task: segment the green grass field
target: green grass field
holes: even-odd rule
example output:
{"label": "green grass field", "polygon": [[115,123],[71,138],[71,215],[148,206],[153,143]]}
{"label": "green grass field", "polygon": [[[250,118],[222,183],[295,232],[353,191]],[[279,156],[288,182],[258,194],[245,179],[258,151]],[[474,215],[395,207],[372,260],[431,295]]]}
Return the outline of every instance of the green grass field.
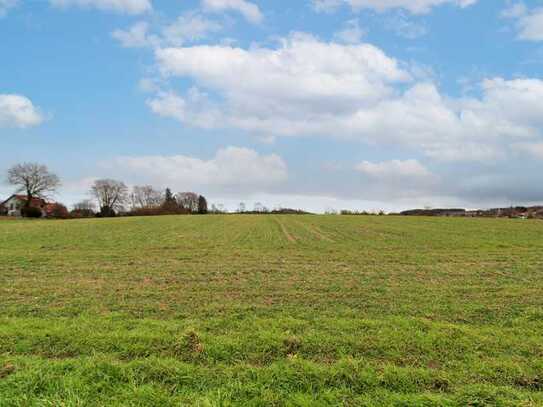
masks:
{"label": "green grass field", "polygon": [[181,216],[169,217],[63,221],[0,221],[0,406],[157,406],[180,405],[213,406],[241,405],[460,406],[543,406],[543,222],[523,220],[316,216]]}

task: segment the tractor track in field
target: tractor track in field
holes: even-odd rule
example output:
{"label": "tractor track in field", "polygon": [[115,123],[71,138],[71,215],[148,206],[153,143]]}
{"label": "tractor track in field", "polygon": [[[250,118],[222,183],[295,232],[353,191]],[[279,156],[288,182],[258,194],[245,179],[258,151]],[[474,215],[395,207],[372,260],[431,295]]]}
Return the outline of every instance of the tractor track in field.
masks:
{"label": "tractor track in field", "polygon": [[307,224],[297,221],[297,223],[303,227],[311,233],[319,240],[326,241],[332,243],[336,242],[331,238],[327,236],[317,227],[313,225]]}
{"label": "tractor track in field", "polygon": [[297,239],[291,234],[290,233],[285,226],[279,219],[275,218],[275,220],[279,226],[283,234],[287,239],[289,242],[293,243],[297,241]]}

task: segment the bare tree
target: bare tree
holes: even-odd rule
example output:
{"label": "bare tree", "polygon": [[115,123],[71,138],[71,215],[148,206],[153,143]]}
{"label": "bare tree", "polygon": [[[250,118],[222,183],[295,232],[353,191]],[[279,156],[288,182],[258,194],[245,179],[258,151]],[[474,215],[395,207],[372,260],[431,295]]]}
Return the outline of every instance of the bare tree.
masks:
{"label": "bare tree", "polygon": [[15,165],[8,170],[7,179],[8,183],[18,187],[17,192],[25,193],[27,198],[25,205],[26,207],[30,206],[34,197],[45,199],[51,194],[55,192],[61,184],[58,176],[50,172],[46,166],[38,163],[24,163]]}
{"label": "bare tree", "polygon": [[220,214],[225,212],[225,208],[223,204],[219,203],[219,204],[212,203],[214,204],[211,204],[211,213],[216,214]]}
{"label": "bare tree", "polygon": [[155,190],[151,185],[147,185],[145,186],[134,186],[132,192],[130,196],[131,205],[133,209],[144,209],[155,208],[159,207],[163,204],[164,200],[163,194],[159,191]]}
{"label": "bare tree", "polygon": [[82,211],[93,211],[96,209],[96,205],[93,201],[89,199],[85,199],[73,205],[73,209],[75,210]]}
{"label": "bare tree", "polygon": [[246,204],[244,202],[240,202],[238,206],[238,211],[239,213],[243,213],[246,212]]}
{"label": "bare tree", "polygon": [[94,182],[93,186],[91,188],[91,193],[98,201],[100,208],[100,213],[104,216],[114,216],[116,210],[122,209],[128,198],[128,188],[123,182],[110,179],[102,179]]}
{"label": "bare tree", "polygon": [[73,209],[71,213],[73,217],[91,217],[95,216],[96,205],[95,204],[92,200],[88,199],[79,202],[73,205]]}
{"label": "bare tree", "polygon": [[179,193],[176,195],[176,199],[179,206],[180,207],[190,212],[198,212],[199,195],[193,192],[186,192],[182,193]]}

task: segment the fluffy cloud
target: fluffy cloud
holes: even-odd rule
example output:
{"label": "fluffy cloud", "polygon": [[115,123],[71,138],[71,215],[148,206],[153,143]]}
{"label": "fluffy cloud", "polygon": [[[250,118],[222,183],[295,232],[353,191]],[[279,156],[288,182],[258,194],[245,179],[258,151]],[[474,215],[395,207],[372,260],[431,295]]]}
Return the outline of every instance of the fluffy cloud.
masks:
{"label": "fluffy cloud", "polygon": [[502,13],[502,17],[515,19],[517,27],[519,39],[533,41],[543,41],[543,8],[538,8],[530,10],[522,3],[514,3]]}
{"label": "fluffy cloud", "polygon": [[[254,106],[264,113],[282,110],[284,102],[301,106],[311,102],[311,109],[330,113],[331,106],[338,102],[343,109],[358,101],[369,103],[378,100],[391,92],[390,84],[409,80],[409,74],[400,68],[396,60],[388,57],[379,49],[369,44],[353,45],[349,46],[331,43],[323,43],[306,36],[296,35],[284,41],[278,49],[256,48],[247,50],[225,46],[202,46],[182,48],[157,49],[156,57],[163,74],[170,76],[192,77],[202,86],[219,91],[230,101],[239,107],[243,105]],[[323,106],[316,106],[314,101],[321,101]],[[253,104],[257,100],[261,101],[257,104]]]}
{"label": "fluffy cloud", "polygon": [[50,0],[50,2],[53,6],[60,7],[69,7],[74,6],[88,8],[93,8],[106,11],[111,11],[129,14],[140,14],[152,10],[152,5],[151,0]]}
{"label": "fluffy cloud", "polygon": [[0,17],[3,17],[9,10],[10,9],[14,7],[18,4],[19,0],[0,0]]}
{"label": "fluffy cloud", "polygon": [[318,11],[332,11],[343,5],[349,5],[353,10],[370,9],[381,12],[393,9],[403,9],[414,14],[421,14],[428,13],[434,7],[446,4],[452,4],[463,8],[474,4],[479,0],[313,0],[314,8]]}
{"label": "fluffy cloud", "polygon": [[283,41],[279,47],[242,49],[225,46],[204,46],[158,49],[155,56],[165,78],[178,77],[191,79],[195,85],[184,95],[168,92],[160,92],[148,102],[154,112],[197,127],[212,128],[232,127],[267,136],[303,136],[322,135],[384,145],[399,145],[439,160],[491,160],[503,158],[511,144],[529,141],[542,136],[543,116],[543,81],[535,79],[506,80],[498,78],[483,81],[480,85],[482,97],[455,99],[443,96],[432,82],[416,82],[402,64],[370,44],[348,45],[325,43],[304,35],[295,35]]}
{"label": "fluffy cloud", "polygon": [[39,111],[27,97],[13,94],[0,94],[0,127],[18,127],[23,128],[36,126],[43,122],[43,117]]}
{"label": "fluffy cloud", "polygon": [[251,23],[256,24],[260,23],[263,19],[262,13],[257,5],[251,2],[244,0],[202,0],[202,4],[205,9],[211,12],[221,12],[231,10],[236,11],[240,13]]}
{"label": "fluffy cloud", "polygon": [[188,190],[193,189],[224,193],[257,192],[262,192],[287,180],[287,164],[276,154],[262,155],[251,149],[235,147],[228,147],[218,151],[214,157],[208,160],[181,155],[167,156],[119,157],[107,165],[118,173],[126,176],[129,181],[131,177],[136,177],[135,182],[146,182],[162,186],[169,186],[178,190]]}

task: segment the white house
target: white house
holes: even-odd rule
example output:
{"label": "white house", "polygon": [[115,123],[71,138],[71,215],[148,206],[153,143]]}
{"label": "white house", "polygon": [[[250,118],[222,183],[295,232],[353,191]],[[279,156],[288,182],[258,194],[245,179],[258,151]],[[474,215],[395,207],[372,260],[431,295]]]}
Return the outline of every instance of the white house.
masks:
{"label": "white house", "polygon": [[[27,201],[27,197],[24,195],[20,195],[14,194],[6,200],[0,204],[0,208],[3,207],[5,211],[8,216],[21,216],[21,210],[25,205]],[[33,198],[30,206],[39,208],[44,216],[46,214],[47,202],[40,198]]]}

